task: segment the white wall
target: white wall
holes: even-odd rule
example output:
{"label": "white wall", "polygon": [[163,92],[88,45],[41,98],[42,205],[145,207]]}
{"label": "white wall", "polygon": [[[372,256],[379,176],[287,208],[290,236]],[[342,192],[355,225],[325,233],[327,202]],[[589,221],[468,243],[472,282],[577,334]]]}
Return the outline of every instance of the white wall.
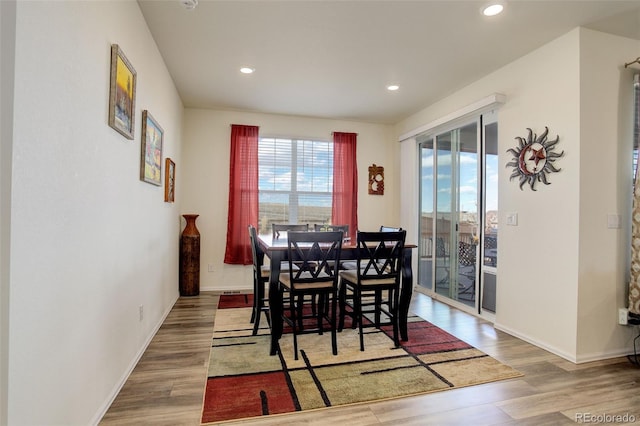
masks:
{"label": "white wall", "polygon": [[[617,309],[627,306],[627,285],[629,278],[631,203],[633,120],[633,74],[640,70],[625,69],[623,64],[638,56],[640,52],[640,42],[582,29],[580,35],[581,134],[580,181],[580,250],[578,275],[579,287],[577,321],[577,351],[579,360],[589,360],[605,355],[614,356],[620,353],[619,348],[626,348],[627,353],[631,353],[633,333],[623,333],[617,322]],[[607,214],[619,214],[625,226],[619,229],[608,229],[607,224]]]}
{"label": "white wall", "polygon": [[[625,194],[630,194],[629,179],[617,172],[622,166],[616,146],[623,143],[619,138],[619,111],[602,111],[591,104],[617,105],[624,77],[619,71],[620,64],[637,54],[638,42],[582,29],[576,29],[401,122],[395,130],[399,136],[473,103],[492,93],[506,94],[506,103],[499,110],[499,162],[504,165],[512,159],[507,150],[517,144],[515,137],[527,137],[527,127],[540,135],[548,125],[551,139],[560,136],[556,151],[565,150],[565,155],[555,163],[562,172],[549,174],[550,186],[539,184],[535,193],[526,186],[520,191],[517,180],[509,182],[511,168],[499,169],[499,204],[501,225],[509,212],[518,212],[518,226],[501,226],[500,231],[496,326],[573,361],[580,361],[627,353],[630,329],[615,325],[617,310],[612,299],[622,304],[620,295],[626,286],[619,256],[626,248],[617,234],[629,231],[627,224],[622,230],[606,230],[606,212],[621,213]],[[598,68],[610,70],[606,73],[588,72],[591,85],[584,87],[581,68],[595,63],[600,58]],[[417,165],[415,149],[402,149],[402,162]],[[417,167],[403,169],[403,180],[417,180]],[[602,142],[596,144],[591,137],[607,139],[615,152],[602,152]],[[588,318],[589,331],[579,334],[580,322]],[[584,165],[598,159],[598,169],[583,170]],[[415,220],[415,216],[403,210],[401,221]],[[599,297],[610,301],[595,307],[578,304],[596,305]],[[591,267],[600,270],[596,278],[591,278]],[[402,204],[412,205],[414,200],[402,198]],[[584,63],[585,51],[591,56]],[[617,53],[603,55],[609,49]],[[592,86],[605,88],[595,91]],[[585,201],[592,192],[595,196]]]}
{"label": "white wall", "polygon": [[0,425],[7,425],[8,381],[9,305],[10,235],[11,189],[11,168],[13,129],[14,73],[15,59],[15,24],[16,6],[15,1],[1,1],[0,6]]}
{"label": "white wall", "polygon": [[[332,131],[358,133],[357,146],[359,191],[358,196],[358,217],[360,229],[376,229],[382,224],[399,225],[399,210],[400,188],[398,176],[398,145],[393,142],[393,128],[387,125],[276,115],[222,111],[187,109],[185,115],[184,162],[189,165],[188,170],[183,170],[184,192],[182,213],[198,213],[197,225],[201,235],[201,290],[236,290],[253,288],[251,267],[223,264],[226,239],[228,199],[230,140],[230,124],[258,125],[262,135],[332,140]],[[367,195],[368,167],[374,163],[385,168],[385,194],[381,196]],[[208,264],[213,265],[213,272],[208,272]]]}
{"label": "white wall", "polygon": [[[163,188],[139,181],[141,118],[143,108],[149,110],[165,130],[164,153],[181,166],[182,103],[135,1],[57,2],[17,2],[11,225],[8,424],[15,425],[83,425],[97,423],[179,294],[177,285],[180,187],[176,204],[163,203]],[[135,138],[129,141],[107,125],[111,43],[119,44],[138,73]],[[139,321],[139,308],[144,305],[144,319]]]}

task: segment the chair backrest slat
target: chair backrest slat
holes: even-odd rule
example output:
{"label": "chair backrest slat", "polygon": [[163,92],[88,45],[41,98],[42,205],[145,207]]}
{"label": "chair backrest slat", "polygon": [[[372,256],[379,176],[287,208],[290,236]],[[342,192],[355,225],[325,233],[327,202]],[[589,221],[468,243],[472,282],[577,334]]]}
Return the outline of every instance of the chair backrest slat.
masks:
{"label": "chair backrest slat", "polygon": [[400,280],[404,246],[406,238],[406,230],[392,232],[388,231],[374,232],[363,232],[359,231],[357,234],[357,247],[358,251],[357,262],[357,268],[358,280],[361,282],[374,279],[386,279],[391,278]]}
{"label": "chair backrest slat", "polygon": [[[317,281],[321,279],[333,280],[335,285],[337,285],[337,275],[331,266],[337,264],[340,260],[342,247],[343,235],[343,231],[323,232],[310,232],[288,231],[288,253],[290,268],[290,278],[293,283],[300,283]],[[293,268],[295,264],[298,268]]]}

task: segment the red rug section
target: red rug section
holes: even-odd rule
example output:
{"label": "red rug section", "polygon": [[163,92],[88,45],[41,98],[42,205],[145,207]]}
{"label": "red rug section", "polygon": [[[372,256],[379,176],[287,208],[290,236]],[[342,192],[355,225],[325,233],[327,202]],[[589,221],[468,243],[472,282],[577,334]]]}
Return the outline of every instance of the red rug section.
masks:
{"label": "red rug section", "polygon": [[[474,348],[472,346],[441,329],[426,321],[422,320],[417,322],[409,322],[407,326],[409,340],[405,342],[401,342],[401,346],[410,354],[416,355]],[[391,326],[383,326],[382,328],[385,333],[391,337],[393,336]]]}
{"label": "red rug section", "polygon": [[233,295],[221,295],[219,301],[218,305],[218,309],[242,308],[251,307],[253,306],[253,294],[235,294]]}
{"label": "red rug section", "polygon": [[[229,377],[209,378],[206,388],[202,418],[203,422],[211,422],[271,414],[276,414],[297,411],[283,372],[272,372],[245,376],[240,380],[236,377]],[[237,409],[242,406],[242,410]]]}

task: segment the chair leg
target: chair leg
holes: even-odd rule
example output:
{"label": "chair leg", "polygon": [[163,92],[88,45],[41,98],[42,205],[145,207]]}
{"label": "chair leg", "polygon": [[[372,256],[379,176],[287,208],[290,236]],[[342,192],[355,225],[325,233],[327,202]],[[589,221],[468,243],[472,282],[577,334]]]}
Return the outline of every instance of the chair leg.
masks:
{"label": "chair leg", "polygon": [[256,317],[254,321],[252,335],[257,335],[258,333],[260,321],[261,310],[258,310]]}
{"label": "chair leg", "polygon": [[[317,321],[318,332],[319,336],[323,334],[323,315],[324,317],[326,299],[324,294],[317,294],[317,309],[315,313]],[[311,297],[316,301],[316,294]]]}
{"label": "chair leg", "polygon": [[362,294],[359,288],[354,288],[354,312],[355,310],[354,321],[358,322],[359,329],[360,349],[362,351],[364,351],[364,347],[363,320],[362,315],[363,315],[361,302]]}
{"label": "chair leg", "polygon": [[392,315],[393,333],[394,344],[396,348],[400,346],[398,325],[399,303],[399,289],[389,289],[389,301],[392,306],[389,306],[389,310]]}
{"label": "chair leg", "polygon": [[333,291],[332,295],[331,306],[331,325],[332,341],[332,345],[333,355],[338,355],[337,342],[337,332],[336,328],[337,314],[337,293]]}
{"label": "chair leg", "polygon": [[258,290],[258,286],[256,282],[255,276],[254,275],[254,280],[253,291],[254,297],[252,313],[250,323],[254,323],[257,313],[257,304],[259,299],[258,296],[257,292]]}
{"label": "chair leg", "polygon": [[299,329],[302,330],[304,329],[303,320],[303,315],[304,299],[304,295],[298,295],[297,300],[297,307],[298,311],[297,316]]}
{"label": "chair leg", "polygon": [[375,326],[376,328],[380,328],[381,319],[382,301],[382,291],[380,290],[376,290],[375,292],[374,319]]}
{"label": "chair leg", "polygon": [[264,309],[264,283],[260,281],[257,285],[254,285],[254,297],[253,308],[252,321],[254,325],[252,335],[257,335],[260,321],[260,317]]}
{"label": "chair leg", "polygon": [[346,283],[342,282],[339,289],[338,294],[340,312],[339,315],[338,331],[342,331],[344,327],[345,312],[346,306]]}
{"label": "chair leg", "polygon": [[[301,313],[300,303],[296,306],[295,298],[292,291],[290,297],[290,305],[289,307],[291,322],[293,338],[294,354],[294,359],[298,361],[298,351],[297,338],[298,330],[296,326],[300,320],[300,326],[302,320],[296,316],[299,308]],[[297,299],[299,301],[303,299],[303,296],[299,295]]]}

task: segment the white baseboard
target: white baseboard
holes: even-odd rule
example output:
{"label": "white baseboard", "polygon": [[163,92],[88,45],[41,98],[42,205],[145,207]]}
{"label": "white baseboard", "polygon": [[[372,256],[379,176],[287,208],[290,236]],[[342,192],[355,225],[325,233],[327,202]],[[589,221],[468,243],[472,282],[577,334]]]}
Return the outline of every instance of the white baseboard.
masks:
{"label": "white baseboard", "polygon": [[567,353],[555,347],[551,346],[544,342],[542,342],[507,327],[503,325],[498,323],[494,323],[494,328],[504,332],[536,346],[550,352],[567,360],[571,362],[576,363],[575,355]]}
{"label": "white baseboard", "polygon": [[494,323],[494,328],[499,330],[539,347],[576,364],[598,361],[625,356],[629,354],[629,348],[621,348],[605,351],[607,352],[597,352],[579,355],[567,353],[557,348],[518,332],[498,323]]}
{"label": "white baseboard", "polygon": [[115,399],[125,384],[127,380],[133,371],[151,342],[171,311],[177,300],[177,297],[169,306],[157,323],[138,352],[129,365],[127,369],[115,386],[107,400],[100,408],[90,423],[92,425],[98,425],[100,421],[104,416]]}

